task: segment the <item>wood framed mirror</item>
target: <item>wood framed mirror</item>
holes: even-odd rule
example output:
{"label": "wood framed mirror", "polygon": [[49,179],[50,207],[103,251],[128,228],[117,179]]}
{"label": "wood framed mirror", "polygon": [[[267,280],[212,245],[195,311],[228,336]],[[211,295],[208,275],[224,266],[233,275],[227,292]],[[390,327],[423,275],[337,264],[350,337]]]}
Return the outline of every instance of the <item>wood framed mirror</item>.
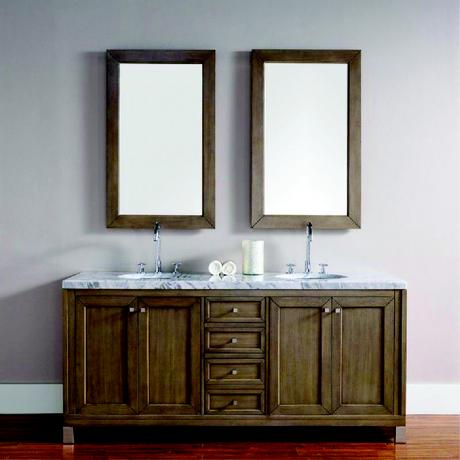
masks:
{"label": "wood framed mirror", "polygon": [[106,54],[107,78],[107,228],[152,228],[156,220],[167,228],[194,229],[215,227],[215,161],[214,157],[215,139],[215,50],[108,50]]}
{"label": "wood framed mirror", "polygon": [[257,228],[305,228],[306,222],[311,222],[315,228],[334,229],[360,228],[361,214],[361,154],[360,150],[361,112],[360,104],[361,88],[361,63],[359,50],[253,50],[251,60],[252,117],[251,124],[252,149],[251,170],[251,226]]}

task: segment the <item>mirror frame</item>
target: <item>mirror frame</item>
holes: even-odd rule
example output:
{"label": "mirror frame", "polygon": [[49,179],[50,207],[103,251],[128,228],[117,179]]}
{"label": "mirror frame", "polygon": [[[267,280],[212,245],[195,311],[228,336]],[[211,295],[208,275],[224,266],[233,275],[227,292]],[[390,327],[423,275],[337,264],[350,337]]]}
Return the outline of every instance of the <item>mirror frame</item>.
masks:
{"label": "mirror frame", "polygon": [[[251,228],[269,228],[288,229],[305,228],[306,222],[311,222],[314,228],[329,229],[345,229],[360,228],[361,222],[361,50],[252,50],[251,59],[251,101],[252,105],[251,130]],[[347,168],[348,172],[347,183],[347,215],[264,215],[264,66],[265,62],[304,63],[348,63],[348,111]]]}
{"label": "mirror frame", "polygon": [[[107,104],[106,119],[107,193],[106,228],[153,228],[155,221],[159,221],[164,228],[187,229],[215,228],[215,50],[106,50],[106,76]],[[202,215],[120,215],[119,210],[119,109],[120,87],[119,83],[120,67],[124,63],[158,63],[203,64],[203,82],[202,105],[203,110],[202,127]]]}

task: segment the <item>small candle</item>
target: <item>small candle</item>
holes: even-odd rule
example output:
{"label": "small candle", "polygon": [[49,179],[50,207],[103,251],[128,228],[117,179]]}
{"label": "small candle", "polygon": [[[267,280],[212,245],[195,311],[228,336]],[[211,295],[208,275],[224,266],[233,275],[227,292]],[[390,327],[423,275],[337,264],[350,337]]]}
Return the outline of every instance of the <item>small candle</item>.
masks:
{"label": "small candle", "polygon": [[243,274],[252,275],[260,275],[264,273],[264,241],[242,240],[243,258]]}

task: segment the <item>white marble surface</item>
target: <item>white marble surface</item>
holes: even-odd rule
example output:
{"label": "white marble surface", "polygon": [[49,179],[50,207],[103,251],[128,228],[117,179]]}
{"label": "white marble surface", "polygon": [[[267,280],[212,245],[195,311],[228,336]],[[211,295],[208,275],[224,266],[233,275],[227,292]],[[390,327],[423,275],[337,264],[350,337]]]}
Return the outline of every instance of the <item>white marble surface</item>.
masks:
{"label": "white marble surface", "polygon": [[222,278],[205,274],[182,274],[176,279],[124,279],[119,277],[123,272],[83,272],[63,280],[62,287],[66,289],[150,289],[213,290],[237,289],[292,290],[299,289],[314,290],[329,289],[333,290],[366,289],[382,290],[387,289],[407,289],[407,283],[403,280],[388,274],[370,273],[339,273],[346,276],[338,279],[306,279],[289,280],[277,278],[275,274],[256,275],[252,276],[239,274]]}

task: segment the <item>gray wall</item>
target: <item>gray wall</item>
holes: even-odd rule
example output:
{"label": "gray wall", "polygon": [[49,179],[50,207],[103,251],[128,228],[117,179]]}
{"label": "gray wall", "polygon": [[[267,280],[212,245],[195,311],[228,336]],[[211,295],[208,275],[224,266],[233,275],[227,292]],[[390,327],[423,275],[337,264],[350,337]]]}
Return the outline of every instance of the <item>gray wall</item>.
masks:
{"label": "gray wall", "polygon": [[408,377],[411,382],[460,382],[459,340],[460,330],[460,212],[459,2],[454,0],[374,1],[238,0],[79,0],[0,0],[0,382],[59,382],[61,378],[61,279],[82,270],[131,270],[139,260],[153,263],[151,231],[107,230],[104,223],[105,201],[105,80],[104,51],[108,48],[216,48],[217,54],[216,134],[217,172],[217,229],[198,231],[163,231],[164,261],[183,260],[185,270],[204,271],[212,258],[232,258],[241,264],[240,241],[250,236],[266,240],[266,269],[280,272],[288,261],[303,264],[303,234],[299,231],[252,231],[249,227],[249,157],[250,153],[249,52],[252,48],[362,48],[362,83],[363,229],[347,231],[318,231],[314,240],[314,259],[329,262],[331,270],[368,267],[397,274],[409,281],[408,354]]}

